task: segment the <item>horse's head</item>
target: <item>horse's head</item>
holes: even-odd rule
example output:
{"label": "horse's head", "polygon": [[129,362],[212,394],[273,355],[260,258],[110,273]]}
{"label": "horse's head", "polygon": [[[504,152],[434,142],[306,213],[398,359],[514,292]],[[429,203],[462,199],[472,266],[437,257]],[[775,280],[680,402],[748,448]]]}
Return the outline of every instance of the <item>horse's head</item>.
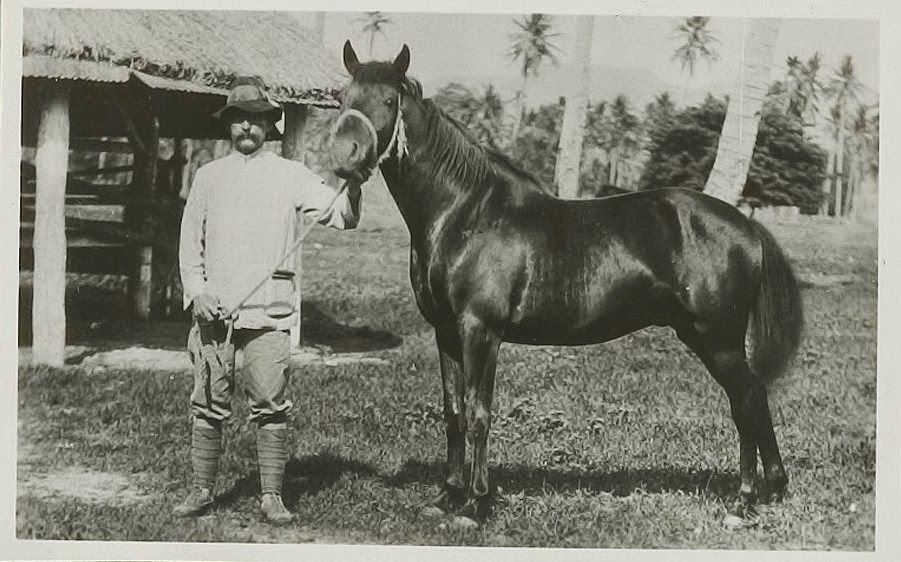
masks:
{"label": "horse's head", "polygon": [[374,167],[395,150],[405,150],[398,142],[398,136],[403,141],[403,124],[400,112],[405,94],[409,91],[411,83],[405,76],[410,62],[410,53],[406,44],[393,62],[376,62],[360,63],[349,40],[344,45],[344,65],[352,78],[342,92],[341,114],[332,129],[332,150],[337,174],[342,177],[352,177],[362,169]]}

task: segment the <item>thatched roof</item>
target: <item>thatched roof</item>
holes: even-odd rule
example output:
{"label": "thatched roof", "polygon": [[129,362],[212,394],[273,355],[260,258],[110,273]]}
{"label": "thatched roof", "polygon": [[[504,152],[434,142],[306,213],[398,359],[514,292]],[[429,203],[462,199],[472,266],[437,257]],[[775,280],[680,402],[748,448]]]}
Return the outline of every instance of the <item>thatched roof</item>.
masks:
{"label": "thatched roof", "polygon": [[153,88],[209,93],[223,93],[237,73],[259,75],[267,85],[273,98],[280,102],[335,106],[334,94],[343,79],[337,58],[328,55],[311,36],[311,31],[298,23],[290,14],[273,12],[253,12],[73,9],[24,9],[23,64],[26,78],[57,78],[106,82],[122,82],[122,68],[140,72],[139,78]]}

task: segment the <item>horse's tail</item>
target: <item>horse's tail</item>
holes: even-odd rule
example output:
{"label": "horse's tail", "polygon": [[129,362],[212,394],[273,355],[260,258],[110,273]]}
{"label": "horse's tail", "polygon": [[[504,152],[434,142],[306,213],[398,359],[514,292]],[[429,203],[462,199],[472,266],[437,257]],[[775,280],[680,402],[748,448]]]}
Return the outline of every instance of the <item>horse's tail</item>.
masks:
{"label": "horse's tail", "polygon": [[759,292],[752,313],[750,367],[766,385],[782,375],[799,346],[804,322],[800,290],[790,264],[771,233],[761,223],[751,220],[752,227],[760,239],[763,251],[762,255]]}

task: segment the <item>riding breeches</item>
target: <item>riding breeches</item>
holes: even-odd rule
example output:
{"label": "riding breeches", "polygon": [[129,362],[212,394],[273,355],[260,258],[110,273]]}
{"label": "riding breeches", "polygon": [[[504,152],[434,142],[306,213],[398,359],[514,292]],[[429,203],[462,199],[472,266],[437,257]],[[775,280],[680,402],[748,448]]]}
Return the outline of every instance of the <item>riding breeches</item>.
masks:
{"label": "riding breeches", "polygon": [[262,425],[269,423],[285,423],[286,415],[293,405],[285,396],[289,375],[290,340],[288,331],[274,330],[236,329],[233,335],[234,346],[223,345],[218,350],[219,358],[214,367],[199,365],[197,361],[203,361],[198,327],[195,323],[189,335],[188,347],[194,367],[194,383],[191,395],[191,409],[194,417],[213,422],[222,422],[231,416],[231,403],[234,391],[235,373],[234,354],[236,350],[242,351],[243,357],[242,373],[246,396],[250,411],[249,419]]}

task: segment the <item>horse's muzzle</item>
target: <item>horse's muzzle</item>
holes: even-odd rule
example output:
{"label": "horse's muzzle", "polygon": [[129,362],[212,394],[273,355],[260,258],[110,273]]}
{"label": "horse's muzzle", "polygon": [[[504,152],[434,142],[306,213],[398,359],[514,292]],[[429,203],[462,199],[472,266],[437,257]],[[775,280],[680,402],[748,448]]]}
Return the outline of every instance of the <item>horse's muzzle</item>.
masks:
{"label": "horse's muzzle", "polygon": [[334,124],[331,134],[331,157],[335,174],[344,179],[353,178],[359,179],[366,175],[365,171],[371,171],[376,165],[376,145],[377,139],[374,128],[366,117],[358,111],[350,110],[343,113]]}

